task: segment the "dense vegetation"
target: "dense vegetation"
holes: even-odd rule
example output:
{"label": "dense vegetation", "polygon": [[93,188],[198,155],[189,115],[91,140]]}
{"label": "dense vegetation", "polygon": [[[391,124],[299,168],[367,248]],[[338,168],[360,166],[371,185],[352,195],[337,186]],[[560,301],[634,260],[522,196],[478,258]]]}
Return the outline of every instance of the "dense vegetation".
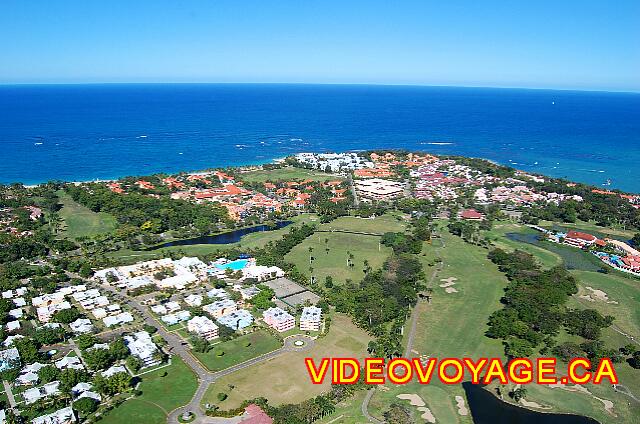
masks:
{"label": "dense vegetation", "polygon": [[165,231],[186,228],[194,228],[204,233],[211,232],[217,229],[217,224],[227,219],[226,209],[216,204],[201,205],[181,200],[176,200],[165,197],[158,198],[134,192],[128,193],[126,195],[114,193],[103,185],[90,183],[78,186],[74,185],[67,185],[65,189],[75,201],[85,206],[95,212],[106,212],[115,216],[120,224],[135,235],[142,230],[151,233],[160,233]]}
{"label": "dense vegetation", "polygon": [[[489,257],[510,280],[502,300],[505,306],[490,316],[487,336],[504,340],[505,354],[510,357],[526,357],[533,354],[540,344],[544,344],[539,353],[546,354],[552,352],[564,360],[584,354],[593,360],[606,356],[616,360],[620,359],[615,350],[606,350],[599,340],[601,329],[612,325],[613,317],[604,317],[593,309],[579,310],[568,309],[565,305],[569,297],[577,292],[576,280],[567,270],[560,266],[546,270],[542,270],[532,255],[518,250],[510,253],[495,248],[489,253]],[[576,346],[565,344],[556,347],[554,337],[564,328],[567,333],[579,336],[586,340],[582,345]]]}

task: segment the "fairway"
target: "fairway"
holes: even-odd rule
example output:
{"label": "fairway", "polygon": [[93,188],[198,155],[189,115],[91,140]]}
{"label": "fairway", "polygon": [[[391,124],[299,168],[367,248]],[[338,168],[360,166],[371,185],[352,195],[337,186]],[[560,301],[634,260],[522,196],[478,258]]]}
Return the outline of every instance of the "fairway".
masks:
{"label": "fairway", "polygon": [[[208,353],[191,352],[211,371],[219,371],[245,361],[275,350],[281,347],[280,341],[266,331],[259,330],[254,332],[229,341],[217,343]],[[224,354],[219,356],[220,352]],[[250,346],[246,346],[249,342]]]}
{"label": "fairway", "polygon": [[[267,398],[272,406],[284,403],[297,403],[329,390],[330,384],[328,379],[321,385],[315,385],[311,383],[304,363],[304,357],[312,357],[317,362],[323,357],[352,357],[361,359],[367,356],[366,348],[370,338],[365,332],[354,325],[349,317],[341,314],[335,314],[329,331],[326,337],[317,339],[311,351],[297,352],[289,352],[263,363],[236,372],[221,378],[211,385],[204,396],[203,403],[209,403],[217,405],[224,410],[230,409],[239,406],[243,400],[262,396]],[[216,397],[219,392],[227,393],[228,398],[220,403]],[[233,389],[229,389],[229,385],[234,385]]]}
{"label": "fairway", "polygon": [[58,195],[63,206],[59,213],[64,222],[66,227],[64,231],[65,236],[73,239],[81,237],[88,237],[111,232],[116,228],[117,222],[114,216],[104,212],[96,213],[74,201],[71,197],[62,191],[58,191]]}
{"label": "fairway", "polygon": [[309,179],[317,181],[338,180],[344,180],[344,178],[339,176],[318,171],[292,167],[286,167],[281,169],[252,171],[240,174],[240,179],[244,181],[251,182],[281,181],[304,180]]}
{"label": "fairway", "polygon": [[[350,232],[382,234],[386,232],[402,232],[405,228],[405,221],[398,220],[395,215],[388,214],[374,219],[366,219],[354,217],[341,217],[327,224],[322,224],[318,226],[319,231],[295,247],[285,256],[285,260],[295,264],[298,270],[309,277],[313,274],[320,283],[324,283],[327,276],[331,276],[335,283],[342,284],[348,279],[358,283],[364,277],[365,259],[373,270],[381,267],[386,259],[391,255],[393,249],[380,245],[381,236],[364,234],[354,234]],[[353,267],[348,267],[349,252],[353,255]],[[310,261],[312,255],[314,260]]]}
{"label": "fairway", "polygon": [[[444,248],[437,247],[440,243],[431,246],[425,245],[426,259],[433,256],[433,250],[437,249],[444,263],[443,269],[437,274],[432,283],[433,293],[431,303],[418,304],[418,323],[412,350],[408,357],[418,357],[424,355],[440,358],[449,357],[503,357],[503,349],[501,341],[488,338],[484,335],[489,315],[500,308],[500,302],[507,280],[487,258],[487,250],[469,244],[447,232],[441,232]],[[416,422],[425,422],[420,417],[421,413],[407,402],[395,397],[399,394],[419,394],[435,416],[438,422],[454,423],[458,422],[471,423],[470,416],[460,416],[457,412],[455,395],[466,396],[461,385],[446,385],[434,380],[428,385],[420,385],[413,382],[403,386],[389,384],[382,390],[376,390],[369,406],[369,413],[380,419],[391,403],[400,403],[410,408]],[[449,277],[458,278],[453,286],[458,292],[448,293],[439,285],[444,283],[439,280]],[[429,280],[435,267],[425,267],[425,271]]]}
{"label": "fairway", "polygon": [[[106,424],[155,424],[166,421],[166,417],[172,410],[189,402],[195,393],[197,386],[197,381],[195,376],[188,366],[177,356],[173,356],[171,365],[140,376],[142,380],[138,388],[143,394],[127,401],[118,407],[108,412],[102,421]],[[166,371],[167,375],[163,376]]]}

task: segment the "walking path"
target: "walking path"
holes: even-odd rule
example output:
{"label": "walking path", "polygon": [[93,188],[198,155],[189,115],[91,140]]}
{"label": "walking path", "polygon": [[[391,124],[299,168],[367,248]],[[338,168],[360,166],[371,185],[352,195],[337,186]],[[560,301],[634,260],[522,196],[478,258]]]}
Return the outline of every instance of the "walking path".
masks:
{"label": "walking path", "polygon": [[[407,342],[404,354],[405,359],[409,357],[413,348],[419,313],[418,309],[420,306],[420,302],[412,309],[411,324],[408,336],[407,337]],[[368,411],[368,405],[375,392],[375,389],[369,389],[363,401],[361,408],[362,413],[369,422],[376,424],[383,424],[383,422],[370,415]],[[436,277],[444,267],[444,262],[440,254],[440,250],[446,247],[443,239],[441,239],[441,247],[435,248],[436,256],[442,260],[434,270],[429,281],[429,286],[431,286]]]}

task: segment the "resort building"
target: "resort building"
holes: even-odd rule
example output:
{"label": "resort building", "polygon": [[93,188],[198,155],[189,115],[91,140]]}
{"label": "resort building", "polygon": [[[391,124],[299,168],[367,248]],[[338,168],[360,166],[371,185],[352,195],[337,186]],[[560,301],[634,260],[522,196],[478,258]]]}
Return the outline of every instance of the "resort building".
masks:
{"label": "resort building", "polygon": [[60,393],[59,389],[60,381],[55,381],[46,384],[42,386],[28,389],[23,392],[23,397],[26,405],[31,404],[37,402],[38,400],[57,395]]}
{"label": "resort building", "polygon": [[63,408],[49,414],[37,417],[32,420],[32,424],[64,424],[75,423],[76,419],[71,406]]}
{"label": "resort building", "polygon": [[17,348],[10,348],[5,350],[0,351],[0,372],[18,367],[20,364],[21,359]]}
{"label": "resort building", "polygon": [[124,337],[125,342],[132,355],[141,360],[143,364],[143,368],[153,366],[161,363],[161,361],[158,348],[153,341],[149,333],[145,331],[141,331]]}
{"label": "resort building", "polygon": [[404,185],[400,182],[375,178],[371,179],[356,181],[355,186],[358,193],[363,198],[371,200],[391,200],[402,196],[404,192]]}
{"label": "resort building", "polygon": [[475,221],[480,221],[484,219],[484,215],[474,209],[467,209],[463,211],[462,211],[459,216],[461,219]]}
{"label": "resort building", "polygon": [[204,306],[203,310],[208,313],[214,318],[216,319],[238,310],[236,303],[230,299],[223,299]]}
{"label": "resort building", "polygon": [[77,334],[89,333],[93,331],[93,326],[90,320],[88,319],[84,319],[80,318],[75,321],[69,324],[72,331]]}
{"label": "resort building", "polygon": [[283,332],[295,328],[295,318],[290,314],[282,309],[278,307],[273,307],[268,309],[263,312],[263,318],[266,324],[274,329],[279,332]]}
{"label": "resort building", "polygon": [[564,243],[572,246],[581,248],[588,247],[594,244],[598,239],[594,236],[590,234],[571,230],[567,233],[564,239]]}
{"label": "resort building", "polygon": [[212,340],[219,337],[219,328],[213,321],[206,317],[202,316],[196,316],[187,322],[187,327],[188,331],[206,339],[207,340]]}
{"label": "resort building", "polygon": [[191,315],[189,311],[180,311],[170,314],[164,315],[161,319],[164,323],[170,326],[189,319]]}
{"label": "resort building", "polygon": [[132,315],[128,312],[124,312],[114,316],[108,316],[102,319],[105,326],[110,327],[127,323],[131,322],[134,320]]}
{"label": "resort building", "polygon": [[249,326],[253,323],[253,317],[247,310],[241,309],[221,317],[217,318],[217,322],[230,328],[237,331],[245,328]]}
{"label": "resort building", "polygon": [[309,307],[304,307],[301,315],[299,324],[300,330],[307,331],[319,331],[321,322],[322,312],[320,308],[313,306]]}
{"label": "resort building", "polygon": [[262,266],[251,264],[242,269],[243,279],[252,279],[258,282],[260,282],[280,277],[284,277],[285,273],[282,269],[276,266]]}

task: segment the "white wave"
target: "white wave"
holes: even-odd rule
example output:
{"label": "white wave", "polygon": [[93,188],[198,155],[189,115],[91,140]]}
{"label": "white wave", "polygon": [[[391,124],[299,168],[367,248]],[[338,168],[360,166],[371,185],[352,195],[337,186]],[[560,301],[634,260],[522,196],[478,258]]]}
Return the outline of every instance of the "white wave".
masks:
{"label": "white wave", "polygon": [[39,145],[41,145],[45,144],[41,142],[37,142],[33,144],[37,146]]}
{"label": "white wave", "polygon": [[422,142],[419,144],[426,145],[452,145],[455,143],[449,142]]}
{"label": "white wave", "polygon": [[145,135],[141,135],[139,136],[135,138],[146,138],[149,136]]}
{"label": "white wave", "polygon": [[304,141],[300,138],[290,138],[289,141]]}

